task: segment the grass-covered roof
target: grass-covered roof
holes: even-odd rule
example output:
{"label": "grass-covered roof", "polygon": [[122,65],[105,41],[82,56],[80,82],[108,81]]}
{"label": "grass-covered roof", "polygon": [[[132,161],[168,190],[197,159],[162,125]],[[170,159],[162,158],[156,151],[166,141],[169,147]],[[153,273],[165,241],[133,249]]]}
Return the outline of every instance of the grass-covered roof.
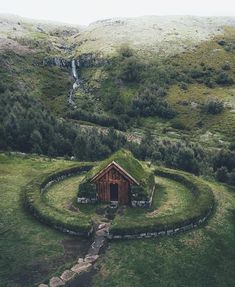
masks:
{"label": "grass-covered roof", "polygon": [[119,165],[129,174],[141,185],[145,185],[147,184],[147,180],[150,174],[150,171],[146,170],[139,161],[135,158],[131,152],[123,149],[121,149],[115,153],[105,160],[101,162],[96,166],[89,171],[84,179],[84,182],[90,181],[92,178],[114,161]]}

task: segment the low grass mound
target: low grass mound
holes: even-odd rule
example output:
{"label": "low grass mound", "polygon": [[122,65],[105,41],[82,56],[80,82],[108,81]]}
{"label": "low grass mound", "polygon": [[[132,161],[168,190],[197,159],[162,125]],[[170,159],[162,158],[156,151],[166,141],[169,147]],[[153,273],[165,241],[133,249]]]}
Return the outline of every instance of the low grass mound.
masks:
{"label": "low grass mound", "polygon": [[93,165],[85,163],[79,163],[81,164],[76,164],[72,167],[68,169],[60,170],[55,171],[57,172],[44,174],[38,177],[27,184],[23,190],[23,199],[25,207],[36,217],[41,221],[52,227],[57,229],[63,232],[73,234],[84,236],[89,236],[92,230],[91,217],[83,213],[78,214],[71,211],[65,208],[64,209],[51,205],[44,197],[44,191],[51,185],[55,182],[59,181],[66,177],[81,173],[90,169]]}
{"label": "low grass mound", "polygon": [[174,230],[186,226],[191,225],[193,226],[202,223],[210,214],[214,205],[214,199],[213,194],[209,186],[205,184],[202,180],[190,174],[180,171],[159,167],[155,171],[156,179],[158,183],[155,192],[153,200],[153,206],[149,209],[127,209],[123,215],[117,215],[111,227],[110,234],[113,235],[131,235],[149,232],[164,232],[168,230]]}

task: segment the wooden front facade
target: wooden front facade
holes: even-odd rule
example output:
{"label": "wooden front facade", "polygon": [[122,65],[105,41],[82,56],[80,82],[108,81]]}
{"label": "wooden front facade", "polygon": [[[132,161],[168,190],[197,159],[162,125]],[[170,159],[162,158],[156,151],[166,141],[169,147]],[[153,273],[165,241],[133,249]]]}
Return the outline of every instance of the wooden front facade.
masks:
{"label": "wooden front facade", "polygon": [[99,200],[104,202],[117,201],[121,204],[129,204],[131,199],[130,196],[131,185],[139,183],[133,178],[122,168],[114,162],[113,162],[95,176],[91,181],[96,184],[96,189]]}

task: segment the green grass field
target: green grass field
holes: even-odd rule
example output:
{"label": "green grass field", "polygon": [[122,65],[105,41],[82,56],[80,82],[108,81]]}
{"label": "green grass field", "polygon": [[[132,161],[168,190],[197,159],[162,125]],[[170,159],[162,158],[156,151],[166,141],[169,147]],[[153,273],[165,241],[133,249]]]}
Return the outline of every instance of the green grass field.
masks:
{"label": "green grass field", "polygon": [[221,185],[214,182],[209,184],[213,188],[217,201],[217,205],[216,212],[209,221],[208,225],[193,231],[173,237],[167,237],[150,240],[123,241],[112,243],[109,249],[103,257],[101,264],[101,268],[93,281],[95,287],[123,286],[128,287],[134,286],[137,287],[153,287],[157,286],[166,287],[186,287],[190,286],[197,287],[212,287],[219,286],[230,287],[234,286],[235,278],[234,270],[235,268],[235,198],[235,190],[230,187]]}
{"label": "green grass field", "polygon": [[62,160],[49,160],[48,158],[34,157],[30,157],[6,156],[0,153],[0,250],[0,286],[5,287],[34,286],[35,283],[40,282],[57,272],[60,268],[64,269],[66,265],[75,261],[78,256],[84,255],[89,246],[89,241],[64,235],[46,226],[41,224],[29,214],[24,211],[22,205],[20,197],[21,188],[34,177],[40,174],[63,167],[69,167],[72,163]]}
{"label": "green grass field", "polygon": [[[234,273],[235,265],[235,190],[231,187],[207,181],[214,192],[217,203],[216,211],[210,219],[207,225],[192,231],[172,237],[163,237],[155,239],[112,242],[111,241],[106,252],[98,263],[99,268],[90,286],[97,287],[125,286],[146,287],[159,286],[163,287],[170,286],[200,287],[217,286],[227,287],[234,286],[235,277]],[[68,168],[75,163],[63,160],[50,160],[46,158],[38,157],[5,155],[0,154],[0,213],[1,217],[0,228],[0,287],[38,286],[36,284],[43,281],[69,267],[78,257],[84,255],[90,243],[89,241],[64,235],[40,223],[23,210],[20,198],[21,188],[33,178],[42,173],[50,172],[59,168]],[[187,203],[192,199],[188,189],[181,184],[167,178],[158,177],[158,191],[154,205],[151,212],[162,212],[168,214],[187,209]],[[77,184],[82,177],[81,175],[72,177],[54,185],[44,195],[46,202],[59,209],[67,207],[69,203],[75,201]],[[81,208],[81,211],[89,213],[89,210]],[[94,213],[94,208],[89,214]]]}

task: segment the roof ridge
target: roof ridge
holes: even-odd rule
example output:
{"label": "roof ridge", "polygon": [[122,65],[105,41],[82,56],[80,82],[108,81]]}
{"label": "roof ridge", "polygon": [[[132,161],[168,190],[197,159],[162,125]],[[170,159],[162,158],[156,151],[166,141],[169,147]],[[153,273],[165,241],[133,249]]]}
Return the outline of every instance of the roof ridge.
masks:
{"label": "roof ridge", "polygon": [[117,167],[123,172],[138,185],[139,185],[139,182],[129,173],[120,165],[114,160],[113,161],[108,164],[108,165],[95,175],[94,175],[92,179],[91,177],[91,181],[92,181],[96,178],[101,174],[113,164],[114,165]]}

